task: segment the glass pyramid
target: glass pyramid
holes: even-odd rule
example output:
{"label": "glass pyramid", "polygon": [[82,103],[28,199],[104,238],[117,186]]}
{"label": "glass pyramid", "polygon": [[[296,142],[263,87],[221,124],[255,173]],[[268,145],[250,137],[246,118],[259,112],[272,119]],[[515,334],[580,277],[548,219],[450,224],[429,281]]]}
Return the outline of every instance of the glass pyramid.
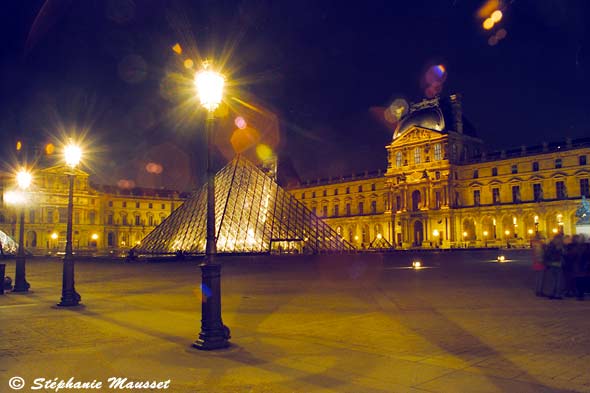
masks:
{"label": "glass pyramid", "polygon": [[14,240],[4,232],[0,230],[0,242],[2,246],[2,250],[3,254],[16,255],[18,249],[18,245],[16,241]]}
{"label": "glass pyramid", "polygon": [[[335,231],[247,159],[237,156],[215,175],[217,253],[267,253],[271,252],[304,253],[314,253],[333,252],[354,250],[353,246],[340,237]],[[180,253],[189,255],[204,254],[206,239],[206,185],[196,192],[149,234],[142,241],[134,250],[138,255],[168,255]]]}

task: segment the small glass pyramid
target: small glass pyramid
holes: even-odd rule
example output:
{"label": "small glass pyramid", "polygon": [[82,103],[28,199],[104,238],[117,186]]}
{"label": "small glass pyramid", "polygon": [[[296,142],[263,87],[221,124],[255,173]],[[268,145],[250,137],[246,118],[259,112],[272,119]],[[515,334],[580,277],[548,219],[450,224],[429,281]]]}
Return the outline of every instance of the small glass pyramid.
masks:
{"label": "small glass pyramid", "polygon": [[[282,188],[271,178],[244,157],[237,156],[216,174],[215,179],[216,225],[217,253],[267,253],[274,252],[305,253],[343,252],[354,250],[354,246],[344,240],[329,226]],[[196,192],[149,234],[134,249],[135,255],[169,255],[181,253],[187,255],[204,254],[206,241],[206,185]]]}

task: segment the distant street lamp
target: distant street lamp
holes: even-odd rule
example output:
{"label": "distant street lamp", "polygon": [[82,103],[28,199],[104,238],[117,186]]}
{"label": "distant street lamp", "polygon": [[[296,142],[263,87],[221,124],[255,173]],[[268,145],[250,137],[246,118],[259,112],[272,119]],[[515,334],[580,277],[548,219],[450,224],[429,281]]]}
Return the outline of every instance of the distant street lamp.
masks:
{"label": "distant street lamp", "polygon": [[440,233],[438,229],[434,229],[433,231],[433,235],[435,239],[435,243],[437,248],[438,248],[440,244],[439,243],[439,239]]}
{"label": "distant street lamp", "polygon": [[30,172],[25,169],[22,169],[17,172],[16,177],[17,184],[20,191],[20,197],[17,198],[18,205],[20,205],[19,218],[20,223],[19,230],[19,244],[16,259],[16,263],[15,282],[13,292],[28,292],[30,286],[26,279],[24,240],[25,231],[24,230],[26,196],[26,192],[30,185],[32,180],[32,176]]}
{"label": "distant street lamp", "polygon": [[202,273],[202,282],[201,286],[202,296],[202,310],[201,329],[198,339],[193,343],[194,347],[203,350],[214,350],[229,347],[230,329],[223,324],[221,314],[221,265],[216,263],[215,212],[215,174],[212,163],[212,134],[215,122],[214,112],[222,101],[225,78],[219,73],[211,69],[209,63],[205,62],[202,69],[196,74],[194,82],[201,105],[207,110],[206,127],[207,149],[207,206],[205,261],[200,265]]}
{"label": "distant street lamp", "polygon": [[484,245],[486,249],[487,247],[487,238],[489,234],[487,230],[484,230],[483,233],[484,241]]}
{"label": "distant street lamp", "polygon": [[71,142],[64,148],[64,154],[65,162],[70,169],[67,173],[69,180],[68,209],[67,210],[67,225],[65,253],[63,263],[62,297],[58,306],[66,307],[77,306],[81,300],[81,296],[76,292],[74,282],[74,260],[72,250],[72,226],[73,204],[73,195],[74,187],[75,169],[82,157],[82,151],[80,147]]}

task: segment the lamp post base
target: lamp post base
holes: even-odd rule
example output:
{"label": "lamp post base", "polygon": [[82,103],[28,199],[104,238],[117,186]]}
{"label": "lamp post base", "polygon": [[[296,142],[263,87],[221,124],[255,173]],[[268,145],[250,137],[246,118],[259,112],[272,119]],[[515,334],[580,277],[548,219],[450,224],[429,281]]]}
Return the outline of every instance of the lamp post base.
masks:
{"label": "lamp post base", "polygon": [[198,338],[191,346],[201,350],[212,350],[225,348],[229,346],[230,333],[230,329],[223,324],[221,316],[221,292],[220,287],[221,265],[214,263],[205,263],[200,266],[202,273],[202,283],[201,287],[202,293],[202,312],[201,331]]}
{"label": "lamp post base", "polygon": [[74,290],[73,291],[69,291],[64,293],[62,293],[61,301],[57,305],[57,306],[62,307],[69,307],[78,306],[81,300],[81,296]]}
{"label": "lamp post base", "polygon": [[25,293],[29,291],[30,285],[26,280],[25,269],[25,257],[19,254],[16,258],[16,266],[14,286],[12,292],[21,293]]}

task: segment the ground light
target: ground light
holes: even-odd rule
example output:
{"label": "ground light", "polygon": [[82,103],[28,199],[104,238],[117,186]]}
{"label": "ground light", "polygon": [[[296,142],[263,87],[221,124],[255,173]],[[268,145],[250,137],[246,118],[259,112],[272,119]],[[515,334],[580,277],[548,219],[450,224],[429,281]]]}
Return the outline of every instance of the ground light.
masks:
{"label": "ground light", "polygon": [[421,261],[417,260],[415,260],[412,262],[412,266],[414,269],[418,269],[422,267],[422,265]]}
{"label": "ground light", "polygon": [[503,263],[501,262],[506,262],[507,260],[504,255],[500,255],[497,257],[497,261]]}

